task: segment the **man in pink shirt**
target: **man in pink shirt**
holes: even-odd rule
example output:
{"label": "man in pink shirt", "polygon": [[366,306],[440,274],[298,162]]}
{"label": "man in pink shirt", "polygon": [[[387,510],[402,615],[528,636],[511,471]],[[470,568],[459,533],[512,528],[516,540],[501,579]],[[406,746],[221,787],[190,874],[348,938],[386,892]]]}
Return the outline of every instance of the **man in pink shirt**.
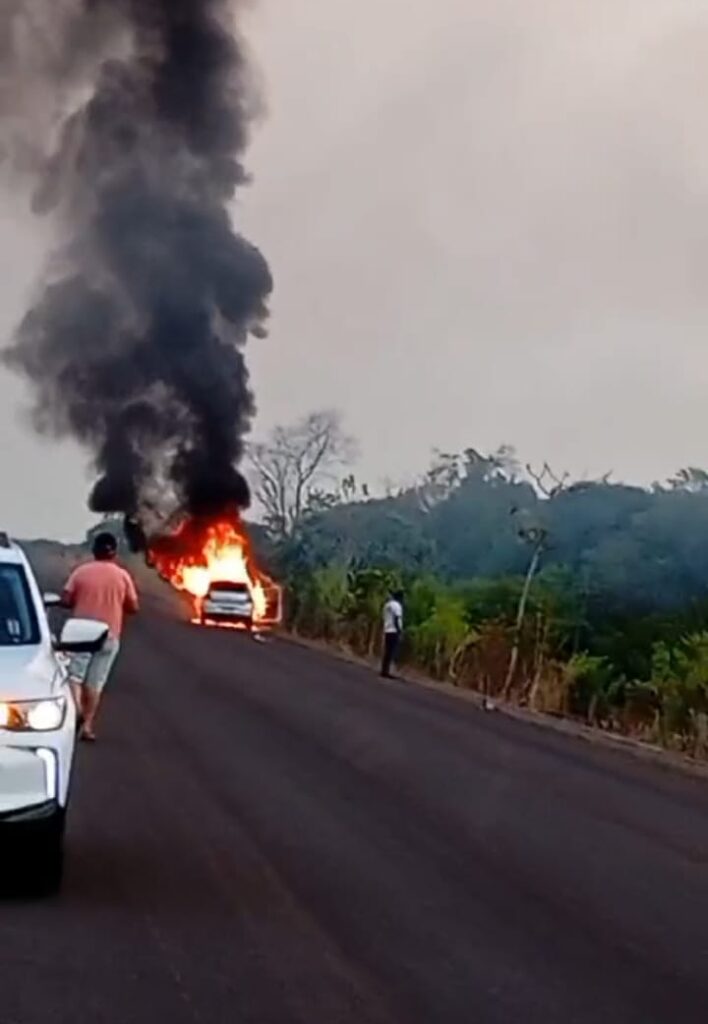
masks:
{"label": "man in pink shirt", "polygon": [[139,606],[138,595],[132,578],[128,572],[116,563],[117,542],[111,533],[99,533],[93,543],[94,560],[78,567],[70,576],[63,591],[62,602],[64,606],[72,609],[75,616],[104,622],[109,630],[103,649],[96,655],[79,654],[72,657],[69,670],[78,710],[83,722],[81,735],[84,740],[95,741],[94,725],[102,694],[118,654],[125,615],[137,613]]}

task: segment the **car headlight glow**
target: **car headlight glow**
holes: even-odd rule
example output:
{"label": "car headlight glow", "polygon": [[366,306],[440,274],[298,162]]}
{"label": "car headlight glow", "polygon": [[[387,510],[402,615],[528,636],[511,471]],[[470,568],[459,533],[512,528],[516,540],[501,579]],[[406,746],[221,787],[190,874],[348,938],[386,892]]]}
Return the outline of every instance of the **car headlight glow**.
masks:
{"label": "car headlight glow", "polygon": [[59,728],[63,722],[66,710],[66,701],[64,697],[57,700],[47,700],[31,705],[26,712],[26,721],[32,731],[53,731]]}
{"label": "car headlight glow", "polygon": [[61,727],[65,718],[67,705],[65,696],[57,698],[32,701],[10,702],[0,702],[0,729],[19,732],[44,732],[55,731]]}

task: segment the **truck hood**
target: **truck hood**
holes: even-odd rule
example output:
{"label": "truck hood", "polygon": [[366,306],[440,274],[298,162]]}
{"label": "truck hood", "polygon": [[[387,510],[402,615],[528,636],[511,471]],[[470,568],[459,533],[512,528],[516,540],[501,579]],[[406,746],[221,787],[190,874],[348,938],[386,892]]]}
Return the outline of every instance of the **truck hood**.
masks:
{"label": "truck hood", "polygon": [[48,644],[39,646],[0,647],[0,699],[9,700],[33,699],[53,696],[62,674],[55,654]]}

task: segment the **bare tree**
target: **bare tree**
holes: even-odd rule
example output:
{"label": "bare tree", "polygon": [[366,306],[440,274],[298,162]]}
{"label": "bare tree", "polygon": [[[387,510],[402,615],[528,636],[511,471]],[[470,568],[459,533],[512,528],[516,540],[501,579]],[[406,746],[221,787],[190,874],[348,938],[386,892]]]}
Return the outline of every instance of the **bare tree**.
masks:
{"label": "bare tree", "polygon": [[[254,472],[256,497],[264,509],[266,522],[270,530],[281,539],[291,536],[307,512],[312,496],[339,487],[337,471],[349,465],[354,458],[356,447],[353,439],[344,432],[339,413],[326,410],[313,413],[289,427],[276,426],[266,440],[249,446],[247,454]],[[347,481],[350,490],[352,477]]]}

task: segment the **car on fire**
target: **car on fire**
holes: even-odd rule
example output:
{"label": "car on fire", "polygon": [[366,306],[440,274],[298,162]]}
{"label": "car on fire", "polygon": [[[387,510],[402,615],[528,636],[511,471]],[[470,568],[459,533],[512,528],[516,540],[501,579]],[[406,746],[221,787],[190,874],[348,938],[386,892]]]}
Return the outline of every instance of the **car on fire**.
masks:
{"label": "car on fire", "polygon": [[193,516],[185,518],[171,530],[155,536],[148,543],[147,561],[169,585],[184,595],[189,604],[190,622],[194,624],[231,626],[246,630],[257,640],[282,622],[283,588],[263,573],[257,565],[245,525],[237,514],[217,518]]}
{"label": "car on fire", "polygon": [[210,584],[208,592],[201,605],[201,621],[204,625],[213,623],[240,626],[249,631],[253,631],[255,604],[250,586],[245,582],[221,581],[215,581]]}
{"label": "car on fire", "polygon": [[70,786],[76,736],[76,710],[68,682],[66,654],[98,652],[107,638],[108,627],[100,622],[69,618],[57,640],[51,632],[46,609],[61,602],[55,594],[42,597],[25,553],[0,531],[0,855],[3,887],[40,894],[51,894],[61,887],[65,822],[70,796]]}

